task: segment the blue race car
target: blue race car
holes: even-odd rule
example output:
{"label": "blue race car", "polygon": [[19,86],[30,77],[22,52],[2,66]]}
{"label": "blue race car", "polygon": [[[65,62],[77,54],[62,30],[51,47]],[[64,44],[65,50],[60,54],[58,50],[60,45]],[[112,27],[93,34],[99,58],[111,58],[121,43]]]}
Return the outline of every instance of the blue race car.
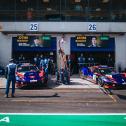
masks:
{"label": "blue race car", "polygon": [[47,86],[47,80],[44,70],[40,70],[42,71],[38,70],[38,69],[37,67],[29,63],[22,63],[17,65],[16,80],[16,86],[19,88],[21,88],[29,86]]}
{"label": "blue race car", "polygon": [[114,72],[112,69],[107,66],[103,65],[98,65],[100,66],[94,66],[87,68],[89,67],[83,67],[81,70],[81,75],[85,77],[87,79],[89,79],[96,83],[102,85],[100,86],[106,85],[110,88],[113,88],[126,87],[126,79],[119,73]]}

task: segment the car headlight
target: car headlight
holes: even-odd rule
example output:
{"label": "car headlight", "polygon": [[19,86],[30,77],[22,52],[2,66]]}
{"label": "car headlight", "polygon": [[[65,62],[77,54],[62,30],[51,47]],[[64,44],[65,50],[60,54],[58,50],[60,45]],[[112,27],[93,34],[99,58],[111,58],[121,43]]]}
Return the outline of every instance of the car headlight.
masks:
{"label": "car headlight", "polygon": [[23,81],[25,81],[25,77],[24,76],[20,77],[22,76],[17,76],[18,80]]}

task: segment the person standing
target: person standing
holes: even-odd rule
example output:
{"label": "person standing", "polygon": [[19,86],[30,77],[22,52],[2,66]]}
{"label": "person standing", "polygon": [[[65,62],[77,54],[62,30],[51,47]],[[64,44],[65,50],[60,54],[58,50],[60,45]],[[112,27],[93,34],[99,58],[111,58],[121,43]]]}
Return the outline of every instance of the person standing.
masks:
{"label": "person standing", "polygon": [[85,59],[82,53],[79,58],[78,56],[78,59],[79,71],[80,72],[82,68],[83,67],[85,62]]}
{"label": "person standing", "polygon": [[27,20],[32,20],[33,16],[33,8],[28,8],[27,13],[26,11]]}
{"label": "person standing", "polygon": [[88,58],[88,66],[94,66],[94,59],[91,54]]}
{"label": "person standing", "polygon": [[65,52],[65,48],[66,42],[64,38],[64,34],[61,39],[60,39],[58,43],[59,45],[59,54],[63,52],[64,54]]}
{"label": "person standing", "polygon": [[41,54],[40,58],[39,62],[40,60],[39,67],[40,69],[44,69],[44,56]]}
{"label": "person standing", "polygon": [[37,67],[39,68],[40,60],[39,59],[39,55],[37,54],[34,58],[34,62]]}
{"label": "person standing", "polygon": [[112,58],[111,54],[108,54],[107,59],[107,65],[111,67],[113,66],[113,62],[114,62]]}
{"label": "person standing", "polygon": [[7,81],[6,84],[6,86],[5,97],[8,98],[9,90],[11,81],[12,83],[12,90],[11,97],[14,97],[15,91],[15,86],[16,78],[15,74],[16,68],[16,64],[15,64],[13,59],[12,58],[9,62],[9,63],[6,68],[6,75],[5,73]]}

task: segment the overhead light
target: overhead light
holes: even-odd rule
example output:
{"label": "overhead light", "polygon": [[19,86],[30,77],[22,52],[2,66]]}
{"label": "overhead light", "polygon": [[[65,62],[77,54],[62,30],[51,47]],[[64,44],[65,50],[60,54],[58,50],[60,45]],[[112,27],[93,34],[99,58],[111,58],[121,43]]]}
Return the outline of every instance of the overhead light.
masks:
{"label": "overhead light", "polygon": [[27,0],[19,0],[23,3],[24,2],[27,2]]}
{"label": "overhead light", "polygon": [[50,1],[48,0],[43,0],[43,2],[48,3]]}
{"label": "overhead light", "polygon": [[110,1],[108,0],[102,0],[102,3],[108,3]]}
{"label": "overhead light", "polygon": [[77,3],[81,2],[81,0],[75,0],[76,4]]}
{"label": "overhead light", "polygon": [[47,11],[52,11],[52,8],[47,8],[46,7]]}
{"label": "overhead light", "polygon": [[101,11],[101,8],[96,8],[96,11]]}

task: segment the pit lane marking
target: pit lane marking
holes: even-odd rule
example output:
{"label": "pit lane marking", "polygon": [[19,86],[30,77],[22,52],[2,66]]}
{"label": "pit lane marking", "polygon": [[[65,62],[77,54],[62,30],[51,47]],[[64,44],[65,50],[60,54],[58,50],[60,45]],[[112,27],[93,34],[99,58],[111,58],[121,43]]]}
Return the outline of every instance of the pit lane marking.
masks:
{"label": "pit lane marking", "polygon": [[12,100],[10,101],[17,102],[21,102],[34,103],[36,102],[41,103],[112,103],[114,102],[110,100],[102,101],[92,101],[94,100],[90,101],[85,101],[87,100],[83,101],[71,101],[67,100],[59,101],[60,100],[47,101],[33,100],[24,100],[26,99],[23,100],[19,99],[21,100],[18,99],[14,99],[16,100]]}
{"label": "pit lane marking", "polygon": [[[102,90],[101,91],[106,93],[114,102],[117,102],[116,98],[114,98],[114,96],[109,94],[104,90],[102,88],[98,88]],[[96,85],[96,82],[94,81],[90,81],[92,80],[84,79],[86,80]]]}
{"label": "pit lane marking", "polygon": [[107,91],[103,90],[105,89],[99,88],[104,92],[115,102],[117,102],[116,98],[111,94],[107,93]]}
{"label": "pit lane marking", "polygon": [[112,95],[108,94],[109,97],[115,102],[117,102],[116,98]]}
{"label": "pit lane marking", "polygon": [[104,92],[115,102],[117,102],[116,98],[112,95],[108,93],[106,92],[108,91],[102,90]]}
{"label": "pit lane marking", "polygon": [[111,94],[107,93],[106,89],[105,91],[104,88],[100,87],[99,88],[102,92],[107,94],[114,102],[117,102],[116,98]]}

